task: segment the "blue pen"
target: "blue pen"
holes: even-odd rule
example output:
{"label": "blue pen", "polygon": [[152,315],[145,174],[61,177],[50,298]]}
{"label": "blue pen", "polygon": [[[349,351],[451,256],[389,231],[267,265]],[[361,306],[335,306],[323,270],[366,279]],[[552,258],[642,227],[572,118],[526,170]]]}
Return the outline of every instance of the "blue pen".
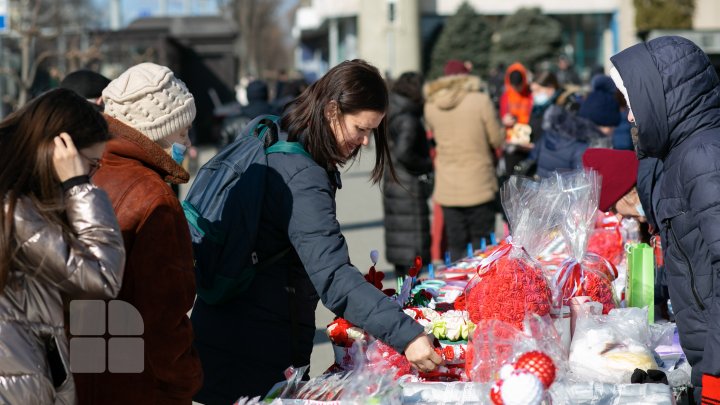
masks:
{"label": "blue pen", "polygon": [[468,243],[467,246],[467,255],[470,259],[471,258],[474,256],[473,246],[472,243]]}
{"label": "blue pen", "polygon": [[497,245],[497,241],[496,236],[494,232],[493,232],[491,233],[490,234],[490,242],[491,246],[493,246]]}
{"label": "blue pen", "polygon": [[487,243],[486,238],[482,238],[480,248],[481,252],[485,252],[487,249]]}
{"label": "blue pen", "polygon": [[451,264],[451,258],[450,253],[451,252],[447,251],[445,253],[445,265],[448,266]]}
{"label": "blue pen", "polygon": [[429,278],[431,279],[435,279],[434,266],[431,262],[429,265],[428,263],[428,268]]}

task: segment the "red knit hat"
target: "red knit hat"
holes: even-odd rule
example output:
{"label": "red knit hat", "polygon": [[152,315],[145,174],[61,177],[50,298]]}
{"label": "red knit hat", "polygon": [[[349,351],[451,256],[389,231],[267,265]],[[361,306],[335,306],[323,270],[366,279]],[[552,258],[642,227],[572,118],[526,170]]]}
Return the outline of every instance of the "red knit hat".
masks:
{"label": "red knit hat", "polygon": [[639,163],[634,151],[603,149],[587,149],[583,156],[583,164],[585,168],[596,170],[602,177],[601,190],[598,207],[602,211],[607,211],[626,194],[631,191],[637,181],[637,175]]}
{"label": "red knit hat", "polygon": [[455,59],[450,59],[446,64],[444,68],[444,75],[468,74],[469,71],[463,62],[459,60]]}

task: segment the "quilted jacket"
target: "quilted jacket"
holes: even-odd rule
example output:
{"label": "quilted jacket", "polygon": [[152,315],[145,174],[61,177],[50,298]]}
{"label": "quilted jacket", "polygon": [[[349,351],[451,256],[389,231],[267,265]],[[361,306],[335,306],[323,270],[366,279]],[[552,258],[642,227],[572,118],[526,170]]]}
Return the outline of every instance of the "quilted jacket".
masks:
{"label": "quilted jacket", "polygon": [[640,155],[660,159],[663,163],[662,174],[651,187],[653,213],[662,233],[669,291],[676,317],[682,347],[693,369],[692,382],[697,386],[702,385],[703,375],[720,376],[720,265],[720,92],[718,76],[708,58],[695,44],[681,37],[669,36],[636,45],[611,58],[624,83],[639,132],[638,151]]}

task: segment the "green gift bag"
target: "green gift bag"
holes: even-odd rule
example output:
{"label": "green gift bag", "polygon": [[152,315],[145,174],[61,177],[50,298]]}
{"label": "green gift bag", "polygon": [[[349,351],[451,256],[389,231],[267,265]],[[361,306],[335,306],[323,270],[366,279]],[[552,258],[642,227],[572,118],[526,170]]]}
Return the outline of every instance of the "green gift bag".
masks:
{"label": "green gift bag", "polygon": [[654,260],[654,251],[648,244],[643,243],[629,245],[628,250],[627,262],[628,266],[626,296],[627,307],[648,307],[648,317],[649,323],[654,323],[654,279],[655,275]]}

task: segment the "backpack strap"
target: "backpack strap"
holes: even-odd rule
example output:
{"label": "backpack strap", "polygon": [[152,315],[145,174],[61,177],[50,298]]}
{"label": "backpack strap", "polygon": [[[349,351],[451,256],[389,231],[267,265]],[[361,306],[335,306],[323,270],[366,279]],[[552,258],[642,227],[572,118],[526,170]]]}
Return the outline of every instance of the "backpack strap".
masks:
{"label": "backpack strap", "polygon": [[300,143],[296,142],[278,141],[266,149],[265,153],[268,154],[279,153],[298,154],[303,155],[311,159],[312,159],[311,155],[306,151]]}
{"label": "backpack strap", "polygon": [[217,230],[208,220],[201,216],[197,209],[188,201],[186,200],[181,203],[187,221],[204,237],[218,244],[223,244],[225,240],[226,236],[223,232]]}

